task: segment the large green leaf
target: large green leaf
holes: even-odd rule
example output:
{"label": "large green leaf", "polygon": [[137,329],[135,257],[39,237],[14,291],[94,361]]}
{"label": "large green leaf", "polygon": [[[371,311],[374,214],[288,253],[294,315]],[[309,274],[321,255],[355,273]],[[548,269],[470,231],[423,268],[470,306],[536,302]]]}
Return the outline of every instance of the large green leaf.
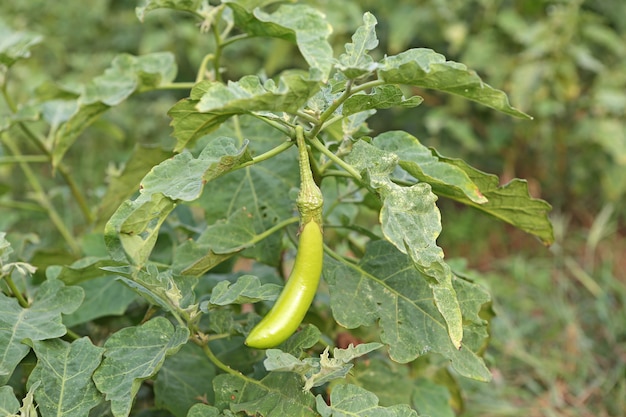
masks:
{"label": "large green leaf", "polygon": [[379,217],[383,232],[387,240],[396,246],[398,250],[409,255],[416,269],[420,271],[431,286],[436,305],[446,321],[450,337],[456,348],[460,347],[463,334],[461,311],[452,283],[452,274],[449,266],[445,263],[443,251],[435,242],[441,231],[441,219],[439,210],[435,204],[437,197],[433,194],[429,185],[425,183],[419,183],[409,187],[398,186],[390,180],[390,176],[397,166],[398,155],[382,151],[360,140],[354,146],[347,160],[365,175],[371,189],[377,193],[383,202]]}
{"label": "large green leaf", "polygon": [[443,91],[461,96],[516,117],[529,118],[531,117],[511,106],[505,93],[492,87],[485,83],[481,79],[475,72],[468,69],[465,65],[451,61],[447,61],[444,56],[429,49],[421,48],[407,50],[397,55],[386,57],[381,61],[378,72],[378,77],[388,83],[404,84]]}
{"label": "large green leaf", "polygon": [[182,347],[180,351],[166,359],[158,374],[154,387],[156,402],[157,406],[168,410],[177,417],[184,417],[192,406],[201,402],[214,403],[214,397],[211,382],[216,374],[216,369],[198,345],[188,343]]}
{"label": "large green leaf", "polygon": [[212,381],[216,397],[216,407],[223,408],[230,404],[230,409],[235,412],[244,412],[248,415],[262,415],[268,417],[296,416],[303,417],[319,417],[314,410],[314,397],[310,392],[302,390],[302,381],[298,375],[291,373],[271,373],[259,382],[250,380],[250,379],[228,374],[221,374]]}
{"label": "large green leaf", "polygon": [[177,72],[174,56],[170,53],[154,53],[138,57],[127,54],[120,54],[114,59],[110,68],[105,71],[103,75],[95,78],[85,86],[74,106],[74,110],[55,132],[52,153],[52,161],[54,166],[58,165],[65,154],[81,133],[103,113],[111,107],[119,104],[136,92],[149,90],[173,81]]}
{"label": "large green leaf", "polygon": [[85,337],[75,341],[71,344],[58,339],[33,342],[33,349],[37,357],[37,364],[30,375],[28,381],[29,387],[36,382],[40,383],[35,392],[35,397],[40,412],[43,417],[62,416],[73,417],[88,416],[91,409],[103,401],[103,397],[96,388],[92,380],[92,374],[99,365],[104,349],[93,345],[89,339]]}
{"label": "large green leaf", "polygon": [[376,395],[358,386],[347,384],[341,384],[335,386],[332,390],[330,396],[330,404],[327,404],[322,396],[318,395],[316,398],[317,409],[322,417],[356,416],[369,417],[418,417],[418,413],[405,404],[391,406],[386,408],[378,405],[379,401]]}
{"label": "large green leaf", "polygon": [[241,147],[237,147],[235,138],[217,137],[209,143],[196,159],[188,152],[184,152],[155,166],[144,178],[141,183],[141,193],[137,199],[124,201],[105,226],[105,240],[110,254],[116,262],[126,260],[135,265],[142,266],[146,263],[157,239],[160,226],[175,207],[178,201],[193,201],[200,196],[205,184],[234,168],[241,162],[249,160],[249,155],[246,151],[247,142]]}
{"label": "large green leaf", "polygon": [[179,152],[189,143],[215,130],[227,119],[234,115],[255,112],[288,112],[295,113],[319,87],[319,81],[309,79],[308,75],[301,71],[286,71],[280,75],[277,82],[270,79],[264,83],[256,76],[248,75],[237,81],[229,81],[226,85],[219,82],[204,81],[195,85],[191,91],[190,98],[180,101],[170,109],[169,114],[172,118],[172,124],[177,142],[175,151]]}
{"label": "large green leaf", "polygon": [[61,313],[68,314],[76,310],[81,303],[84,295],[82,289],[75,287],[66,287],[60,280],[47,280],[40,285],[29,308],[24,308],[19,305],[16,299],[7,297],[0,292],[0,384],[6,383],[18,364],[28,353],[30,349],[27,345],[23,344],[21,340],[28,339],[35,341],[57,338],[66,334],[66,329],[62,322]]}
{"label": "large green leaf", "polygon": [[[332,30],[324,15],[318,10],[303,4],[284,4],[272,13],[267,13],[258,8],[256,3],[233,1],[224,1],[234,12],[236,25],[244,31],[253,36],[274,37],[288,40],[295,43],[309,66],[313,71],[313,78],[325,81],[327,80],[334,61],[332,48],[327,39]],[[251,6],[257,7],[252,10]]]}
{"label": "large green leaf", "polygon": [[483,361],[472,349],[477,338],[483,340],[487,337],[486,322],[478,317],[476,309],[489,301],[489,295],[479,286],[454,277],[452,283],[463,313],[463,330],[465,338],[472,341],[471,345],[463,341],[459,350],[452,342],[448,334],[446,322],[435,304],[435,300],[427,278],[415,268],[410,257],[400,252],[387,241],[376,241],[367,245],[365,254],[358,264],[338,261],[329,257],[325,257],[323,275],[329,286],[333,316],[340,325],[350,329],[362,326],[370,326],[378,322],[381,330],[381,341],[389,345],[389,352],[392,359],[398,362],[408,362],[429,352],[439,353],[450,361],[454,369],[462,375],[479,380],[489,380],[491,376]]}
{"label": "large green leaf", "polygon": [[13,390],[11,386],[0,386],[0,414],[6,416],[10,416],[18,412],[19,408],[19,402],[15,396]]}
{"label": "large green leaf", "polygon": [[111,411],[115,417],[124,417],[129,415],[135,397],[143,381],[155,375],[161,367],[166,357],[173,355],[187,342],[189,335],[188,329],[183,327],[174,327],[166,318],[158,317],[138,326],[125,328],[113,334],[105,344],[104,360],[94,374],[93,379],[98,390],[106,395],[106,399],[111,402]]}

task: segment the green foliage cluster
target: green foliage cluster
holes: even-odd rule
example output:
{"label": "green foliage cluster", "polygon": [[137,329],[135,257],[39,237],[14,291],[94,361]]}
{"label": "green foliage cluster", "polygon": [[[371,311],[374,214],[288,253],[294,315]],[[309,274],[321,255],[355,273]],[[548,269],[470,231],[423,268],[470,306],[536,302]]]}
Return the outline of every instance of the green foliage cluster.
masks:
{"label": "green foliage cluster", "polygon": [[[487,381],[492,377],[483,356],[489,341],[490,294],[458,268],[449,265],[436,241],[442,229],[438,198],[468,206],[529,233],[548,246],[554,239],[547,202],[530,197],[527,182],[512,177],[520,172],[542,182],[545,195],[562,195],[561,207],[582,196],[576,186],[556,194],[547,165],[553,162],[559,180],[585,174],[562,160],[590,147],[608,163],[593,162],[593,175],[607,176],[624,164],[622,142],[602,140],[601,127],[618,131],[624,110],[604,63],[616,72],[624,62],[618,39],[619,21],[608,27],[598,20],[599,12],[579,2],[554,5],[547,20],[531,20],[543,10],[521,2],[519,13],[498,13],[499,2],[427,2],[423,9],[403,0],[388,9],[375,2],[349,2],[339,8],[325,2],[225,1],[214,5],[194,0],[150,0],[136,9],[119,2],[100,0],[87,7],[17,3],[0,6],[15,20],[0,22],[1,149],[0,230],[0,286],[0,408],[10,415],[43,415],[159,415],[159,409],[176,416],[237,415],[452,415],[464,408],[460,387],[464,378]],[[295,249],[298,163],[294,145],[295,127],[304,127],[315,178],[323,190],[326,252],[322,287],[302,329],[278,348],[262,352],[243,346],[243,338],[276,298]],[[624,185],[606,181],[596,191],[618,202],[624,196]],[[592,78],[597,100],[578,104],[579,86]],[[554,126],[582,126],[600,136],[555,134]],[[589,50],[599,43],[616,58],[599,62]],[[458,156],[504,174],[505,182],[473,167]],[[509,89],[524,112],[511,106],[505,94],[484,81]],[[577,36],[581,27],[587,43],[568,49],[568,36]],[[519,166],[526,161],[515,149],[533,149],[532,166]],[[562,32],[551,29],[561,21]]]}

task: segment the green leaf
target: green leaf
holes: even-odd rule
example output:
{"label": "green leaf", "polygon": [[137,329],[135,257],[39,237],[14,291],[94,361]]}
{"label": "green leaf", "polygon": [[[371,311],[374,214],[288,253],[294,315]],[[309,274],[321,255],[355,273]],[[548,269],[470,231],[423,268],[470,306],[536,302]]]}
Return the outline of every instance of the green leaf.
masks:
{"label": "green leaf", "polygon": [[177,417],[185,417],[193,405],[201,402],[214,403],[214,396],[211,383],[216,374],[216,369],[198,345],[188,343],[183,346],[180,351],[166,359],[158,374],[154,387],[156,405],[160,408],[166,409]]}
{"label": "green leaf", "polygon": [[326,20],[325,16],[318,10],[303,4],[284,4],[271,14],[263,12],[260,8],[250,9],[243,6],[240,2],[224,1],[234,12],[236,25],[244,31],[253,36],[275,37],[295,42],[308,65],[314,70],[312,78],[326,82],[333,64],[333,53],[332,48],[327,39],[333,29]]}
{"label": "green leaf", "polygon": [[19,409],[19,402],[15,396],[13,390],[11,386],[0,386],[0,414],[4,416],[10,416],[17,413]]}
{"label": "green leaf", "polygon": [[173,355],[186,343],[189,337],[189,329],[182,327],[174,327],[166,318],[158,317],[138,326],[125,328],[113,334],[105,343],[104,361],[92,376],[98,390],[106,395],[106,399],[111,402],[111,411],[115,417],[129,416],[133,401],[143,381],[154,376],[160,369],[166,357]]}
{"label": "green leaf", "polygon": [[384,346],[379,343],[364,343],[355,347],[352,345],[345,349],[333,348],[333,358],[329,358],[329,347],[326,348],[319,358],[306,358],[301,360],[292,355],[277,349],[268,349],[266,352],[267,357],[264,361],[264,365],[267,371],[282,372],[293,372],[302,376],[305,384],[303,389],[307,391],[311,389],[325,384],[336,379],[344,378],[352,368],[353,364],[349,362]]}
{"label": "green leaf", "polygon": [[314,410],[314,397],[307,391],[302,391],[302,383],[298,375],[291,373],[271,373],[260,381],[253,381],[249,379],[229,374],[223,374],[216,377],[213,382],[216,399],[216,406],[221,409],[229,406],[233,412],[244,412],[248,415],[258,414],[267,417],[282,417],[286,416],[311,417],[319,417]]}
{"label": "green leaf", "polygon": [[226,415],[219,412],[221,411],[214,407],[204,404],[196,404],[191,407],[186,417],[218,417]]}
{"label": "green leaf", "polygon": [[227,85],[218,82],[204,81],[195,85],[191,92],[190,99],[180,101],[170,109],[169,114],[172,118],[171,124],[174,129],[174,135],[177,139],[176,152],[180,151],[189,143],[214,130],[227,119],[233,115],[254,112],[288,112],[295,113],[319,87],[319,82],[308,78],[307,74],[301,71],[292,70],[283,72],[280,76],[277,83],[270,79],[264,83],[256,76],[248,75],[237,81],[229,81]]}
{"label": "green leaf", "polygon": [[105,226],[105,241],[112,258],[117,261],[127,261],[134,265],[143,266],[147,261],[156,241],[160,227],[167,217],[175,207],[177,201],[193,201],[200,196],[205,184],[234,168],[238,164],[249,159],[245,144],[240,149],[235,146],[235,139],[220,137],[208,143],[198,158],[194,158],[187,152],[175,156],[154,167],[142,180],[139,198],[132,201],[127,200],[118,209]]}
{"label": "green leaf", "polygon": [[414,386],[414,391],[412,401],[413,406],[421,415],[425,415],[445,417],[454,417],[457,415],[450,406],[450,393],[446,387],[434,383],[431,379],[420,378],[413,382]]}
{"label": "green leaf", "polygon": [[396,166],[399,159],[397,155],[379,150],[363,141],[359,141],[353,147],[348,159],[356,168],[365,173],[371,188],[382,198],[383,205],[379,215],[382,230],[387,240],[393,244],[400,251],[409,255],[416,269],[420,271],[428,281],[432,290],[437,307],[447,323],[450,338],[456,347],[460,347],[463,334],[461,311],[452,283],[452,274],[450,268],[444,261],[443,250],[437,245],[436,240],[441,231],[441,216],[436,204],[437,197],[433,194],[429,185],[425,183],[418,183],[410,187],[401,187],[390,181],[389,176]]}
{"label": "green leaf", "polygon": [[19,409],[19,414],[15,417],[38,417],[37,408],[34,401],[34,393],[37,389],[41,383],[40,381],[36,381],[29,389],[27,395],[22,401],[22,405]]}
{"label": "green leaf", "polygon": [[514,179],[507,184],[501,185],[496,175],[485,173],[470,166],[461,159],[449,158],[442,156],[434,150],[430,151],[441,161],[463,170],[468,176],[479,188],[482,194],[487,198],[488,202],[483,204],[476,204],[465,196],[450,189],[440,191],[440,195],[463,203],[471,206],[498,219],[506,222],[526,232],[538,237],[546,246],[554,242],[553,228],[549,216],[552,206],[547,202],[530,196],[528,189],[527,181],[519,179]]}
{"label": "green leaf", "polygon": [[388,83],[404,84],[447,92],[461,96],[513,116],[530,119],[531,117],[511,106],[505,93],[490,86],[482,81],[479,76],[464,65],[453,61],[447,61],[444,56],[429,49],[417,48],[405,51],[397,55],[386,57],[381,61],[378,72],[378,77]]}
{"label": "green leaf", "polygon": [[[161,148],[152,145],[136,144],[131,154],[125,164],[123,170],[119,173],[110,176],[106,192],[102,198],[97,210],[97,214],[98,224],[104,225],[123,201],[129,198],[135,193],[139,186],[141,180],[152,168],[166,159],[172,156],[172,153]],[[94,228],[98,229],[98,225]]]}
{"label": "green leaf", "polygon": [[330,405],[327,405],[323,397],[319,394],[316,398],[317,409],[322,417],[337,417],[352,416],[375,417],[418,417],[417,411],[411,410],[408,405],[402,404],[385,408],[378,405],[379,401],[376,395],[358,386],[347,384],[333,386],[330,396]]}
{"label": "green leaf", "polygon": [[76,310],[82,302],[83,292],[81,288],[75,287],[67,287],[59,280],[47,280],[40,285],[29,308],[22,308],[14,298],[9,298],[0,292],[0,359],[0,384],[5,384],[18,364],[28,353],[30,348],[20,342],[26,338],[34,341],[50,339],[66,335],[66,329],[62,322],[61,314],[68,314]]}
{"label": "green leaf", "polygon": [[366,361],[358,361],[348,377],[347,382],[351,384],[357,385],[377,395],[381,405],[410,404],[413,393],[415,388],[414,383],[415,376],[407,366],[391,361],[386,358],[377,357],[373,357]]}
{"label": "green leaf", "polygon": [[46,277],[50,279],[58,279],[68,285],[74,285],[86,281],[101,277],[104,275],[102,268],[110,266],[117,266],[121,264],[118,262],[112,261],[108,258],[89,256],[80,259],[69,265],[51,265],[46,270]]}
{"label": "green leaf", "polygon": [[88,322],[95,319],[108,316],[118,316],[124,314],[130,304],[136,300],[136,295],[114,277],[109,275],[102,276],[76,285],[84,290],[85,296],[84,300],[80,307],[73,313],[64,317],[64,324],[69,327]]}
{"label": "green leaf", "polygon": [[135,10],[137,16],[140,21],[144,22],[145,14],[151,11],[164,8],[195,13],[199,8],[202,2],[201,0],[146,0],[143,6],[136,7]]}
{"label": "green leaf", "polygon": [[431,150],[420,143],[418,139],[403,131],[388,131],[374,138],[372,144],[378,148],[393,153],[398,157],[399,165],[411,175],[421,181],[430,184],[435,194],[453,194],[460,195],[476,204],[483,204],[488,201],[479,188],[464,170],[454,165],[445,162],[433,154]]}
{"label": "green leaf", "polygon": [[372,89],[371,93],[367,94],[363,93],[355,94],[349,97],[344,103],[342,107],[342,115],[347,116],[364,111],[374,109],[383,109],[397,106],[406,107],[413,107],[417,106],[423,102],[423,98],[416,96],[411,97],[407,99],[404,96],[402,91],[395,85],[383,85]]}
{"label": "green leaf", "polygon": [[280,292],[281,286],[274,284],[268,284],[262,285],[258,277],[250,275],[243,275],[237,279],[237,281],[231,285],[229,281],[220,281],[212,290],[209,304],[220,306],[235,304],[251,303],[264,300],[269,301],[275,300]]}
{"label": "green leaf", "polygon": [[[0,22],[0,67],[3,66],[10,68],[16,61],[30,57],[32,47],[38,44],[43,40],[43,36],[27,31],[15,31],[7,26],[1,19]],[[0,78],[2,74],[0,70]]]}
{"label": "green leaf", "polygon": [[336,66],[347,78],[354,79],[372,72],[377,68],[377,64],[368,53],[379,45],[375,30],[377,22],[376,18],[370,13],[366,12],[363,16],[363,25],[358,28],[352,38],[352,43],[345,44],[346,53],[339,56],[339,62]]}
{"label": "green leaf", "polygon": [[52,161],[54,166],[58,165],[67,151],[76,140],[80,134],[104,112],[112,106],[116,106],[128,98],[133,92],[150,90],[173,81],[177,72],[174,55],[170,53],[164,52],[162,53],[154,53],[138,57],[127,54],[121,54],[114,58],[111,68],[105,70],[104,74],[95,78],[85,86],[77,102],[75,111],[68,120],[63,123],[55,133],[52,152]]}
{"label": "green leaf", "polygon": [[[415,268],[410,257],[400,252],[387,241],[376,241],[368,244],[364,255],[358,264],[341,262],[329,257],[325,257],[323,275],[329,286],[333,316],[340,325],[350,329],[379,323],[382,342],[389,345],[389,354],[394,361],[405,363],[429,352],[435,352],[450,360],[453,367],[463,376],[486,381],[491,377],[481,358],[463,341],[460,350],[453,344],[448,334],[446,322],[437,307],[427,278]],[[476,285],[453,278],[452,282],[463,311],[473,299],[485,300],[485,291]],[[466,310],[464,333],[469,340],[473,339],[473,333],[480,332],[484,337],[486,322],[473,323]]]}
{"label": "green leaf", "polygon": [[33,349],[37,357],[37,364],[30,375],[27,387],[37,381],[41,383],[35,392],[35,397],[39,410],[43,417],[52,416],[88,416],[90,410],[101,402],[103,398],[96,388],[92,380],[92,374],[99,365],[104,349],[93,345],[88,338],[84,337],[75,341],[71,344],[58,339],[33,342]]}

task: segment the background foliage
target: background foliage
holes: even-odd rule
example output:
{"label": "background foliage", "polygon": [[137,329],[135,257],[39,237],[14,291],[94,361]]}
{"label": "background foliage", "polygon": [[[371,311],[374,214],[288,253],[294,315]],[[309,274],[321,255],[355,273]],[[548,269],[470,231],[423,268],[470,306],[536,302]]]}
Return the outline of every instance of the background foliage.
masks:
{"label": "background foliage", "polygon": [[[444,230],[440,240],[448,258],[465,258],[476,272],[467,273],[492,292],[495,313],[486,359],[495,379],[490,385],[462,381],[463,396],[441,397],[463,415],[525,415],[618,416],[626,407],[626,334],[622,325],[626,320],[624,213],[626,194],[626,40],[626,6],[620,1],[540,1],[452,0],[378,2],[363,0],[343,2],[342,7],[327,1],[310,2],[325,12],[334,29],[331,39],[336,56],[362,21],[363,11],[370,10],[381,22],[377,30],[381,45],[375,54],[395,54],[411,47],[429,47],[477,71],[485,81],[506,91],[517,108],[534,116],[534,121],[516,120],[461,99],[415,88],[412,92],[426,98],[420,108],[382,110],[370,120],[371,135],[400,127],[446,155],[463,158],[475,167],[500,175],[502,183],[516,176],[530,180],[532,194],[553,204],[556,241],[549,251],[532,238],[450,201],[441,200]],[[173,53],[178,66],[177,81],[192,81],[212,40],[199,36],[195,21],[186,14],[154,10],[139,24],[132,1],[94,0],[87,8],[80,2],[4,2],[0,7],[2,25],[43,35],[44,40],[11,74],[8,94],[18,103],[57,94],[60,84],[70,97],[77,85],[87,83],[104,72],[118,53],[143,54],[165,51]],[[95,224],[101,227],[133,190],[114,182],[122,170],[136,170],[137,182],[149,167],[165,158],[174,146],[167,110],[187,92],[163,90],[138,95],[109,111],[89,127],[82,138],[69,149],[63,160],[80,189],[88,190],[86,205],[97,208]],[[59,234],[14,162],[0,164],[0,229],[8,232],[17,259],[37,266],[36,278],[43,281],[47,266],[72,264],[77,254],[63,248]],[[288,67],[304,65],[293,44],[277,39],[262,43],[243,42],[225,51],[224,61],[233,62],[223,79],[236,79],[262,68],[269,77]],[[133,294],[116,288],[119,305],[98,306],[96,294],[107,289],[103,286],[83,289],[93,302],[63,321],[69,326],[74,319],[78,331],[104,342],[109,334],[141,320],[144,310],[132,303],[124,316],[100,318],[103,311],[119,316]],[[76,249],[97,257],[105,253],[101,243],[93,234],[68,186],[58,178],[63,173],[33,164],[50,200],[73,235],[79,237]],[[153,388],[157,399],[167,377],[177,378],[186,358],[202,354],[187,346],[181,364],[166,363]],[[81,344],[47,343],[33,339],[33,350],[59,356],[67,349],[81,349]],[[180,212],[164,226],[175,242],[178,223],[187,225],[194,212]],[[407,371],[388,363],[376,362],[371,366],[395,377]],[[150,410],[152,395],[144,385],[139,393],[138,409]],[[46,306],[52,324],[57,322],[66,305]],[[379,395],[382,404],[395,404],[400,393],[390,391],[387,396]],[[24,155],[39,152],[29,141],[19,142]],[[49,287],[58,300],[72,300],[71,294]],[[212,368],[193,370],[201,377],[211,378]],[[368,386],[367,373],[350,376]],[[0,114],[11,113],[3,102]],[[423,410],[423,414],[437,415],[437,410]],[[433,386],[424,383],[423,395]],[[85,352],[91,359],[101,353]]]}

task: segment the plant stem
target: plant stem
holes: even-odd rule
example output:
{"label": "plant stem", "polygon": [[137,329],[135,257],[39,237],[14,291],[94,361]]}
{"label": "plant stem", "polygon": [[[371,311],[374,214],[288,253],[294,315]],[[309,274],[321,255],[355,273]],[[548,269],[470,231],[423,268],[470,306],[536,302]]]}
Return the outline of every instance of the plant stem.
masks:
{"label": "plant stem", "polygon": [[160,85],[154,88],[153,90],[188,90],[192,88],[197,83],[195,82],[175,82],[173,83],[169,83]]}
{"label": "plant stem", "polygon": [[352,87],[352,82],[350,79],[346,84],[346,88],[342,95],[335,100],[333,102],[325,111],[321,114],[317,123],[310,132],[309,135],[310,138],[316,137],[322,128],[327,119],[331,117],[335,111],[345,100],[351,96],[352,92],[351,85]]}
{"label": "plant stem", "polygon": [[[79,245],[65,225],[60,216],[49,199],[37,177],[26,162],[19,162],[20,167],[24,173],[29,183],[36,193],[37,199],[39,202],[46,210],[50,219],[69,246],[73,254],[78,255],[82,252]],[[7,135],[2,135],[3,142],[7,148],[13,155],[18,157],[22,156],[18,148]]]}
{"label": "plant stem", "polygon": [[4,274],[4,278],[8,286],[12,293],[18,301],[21,307],[26,308],[30,307],[27,301],[23,296],[15,284],[10,274],[10,270],[5,276]]}
{"label": "plant stem", "polygon": [[0,164],[11,164],[24,162],[25,163],[48,163],[50,159],[43,155],[21,155],[23,156],[0,157]]}
{"label": "plant stem", "polygon": [[352,166],[348,164],[328,149],[326,147],[323,143],[316,138],[309,139],[309,140],[313,147],[314,147],[350,174],[354,178],[360,181],[363,179],[359,172],[355,170]]}
{"label": "plant stem", "polygon": [[255,244],[261,241],[277,231],[291,224],[299,222],[299,217],[292,217],[278,223],[257,236],[251,240],[251,244]]}
{"label": "plant stem", "polygon": [[214,55],[212,53],[205,55],[201,63],[197,73],[195,82],[197,83],[203,80],[204,79],[204,75],[209,62],[213,59]]}
{"label": "plant stem", "polygon": [[293,142],[289,141],[286,141],[272,149],[262,154],[255,157],[251,160],[243,163],[234,169],[238,169],[246,167],[264,161],[273,157],[283,152],[293,146]]}

